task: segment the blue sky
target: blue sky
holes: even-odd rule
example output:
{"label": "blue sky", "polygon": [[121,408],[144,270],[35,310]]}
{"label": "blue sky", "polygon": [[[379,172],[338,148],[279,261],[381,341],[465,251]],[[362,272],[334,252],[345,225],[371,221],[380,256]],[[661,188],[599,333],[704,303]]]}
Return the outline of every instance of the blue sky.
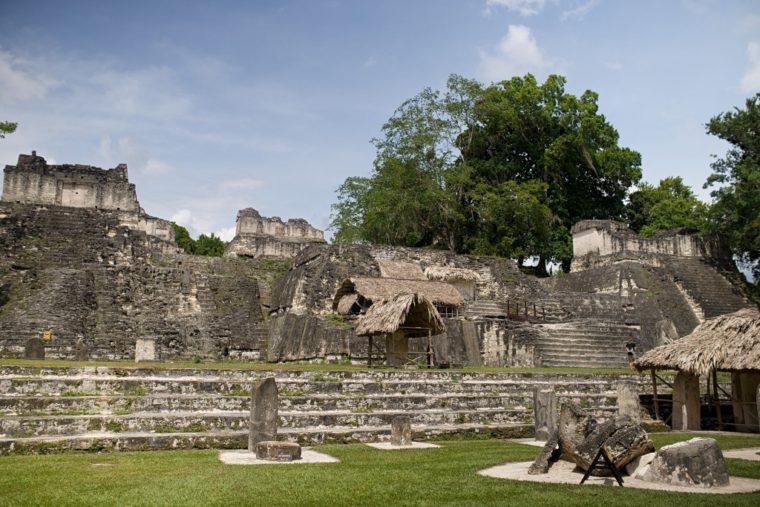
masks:
{"label": "blue sky", "polygon": [[237,210],[251,205],[267,216],[300,217],[326,229],[336,189],[348,175],[369,175],[374,154],[370,141],[399,104],[428,86],[441,89],[452,72],[490,83],[532,71],[542,81],[550,72],[566,75],[570,92],[581,94],[587,88],[599,93],[600,110],[620,132],[621,143],[642,153],[644,179],[654,183],[665,176],[679,175],[707,201],[710,192],[700,189],[710,171],[710,153],[724,154],[727,145],[705,134],[704,125],[713,115],[743,105],[745,99],[760,90],[760,2],[704,0],[635,1],[612,0],[242,1],[24,1],[0,0],[0,120],[19,121],[19,130],[0,142],[0,164],[15,164],[18,154],[35,150],[52,163],[79,163],[107,167],[126,162],[143,208],[152,215],[178,221],[195,233],[212,231],[230,240]]}

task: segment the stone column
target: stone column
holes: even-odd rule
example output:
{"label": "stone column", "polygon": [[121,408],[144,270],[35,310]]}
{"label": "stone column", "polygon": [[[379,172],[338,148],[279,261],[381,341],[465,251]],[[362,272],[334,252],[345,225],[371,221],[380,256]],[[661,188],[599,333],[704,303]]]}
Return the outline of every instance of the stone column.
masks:
{"label": "stone column", "polygon": [[626,416],[632,419],[637,424],[641,424],[641,410],[637,383],[627,381],[618,383],[617,388],[617,394],[618,416]]}
{"label": "stone column", "polygon": [[407,446],[412,445],[412,437],[410,419],[408,416],[397,416],[392,419],[391,430],[391,445],[398,446]]}
{"label": "stone column", "polygon": [[699,377],[695,375],[685,372],[678,372],[674,380],[673,389],[673,399],[672,426],[674,430],[700,430],[700,416]]}
{"label": "stone column", "polygon": [[556,396],[553,389],[534,390],[534,413],[535,435],[536,440],[547,441],[554,431],[557,430],[557,405]]}
{"label": "stone column", "polygon": [[248,448],[249,452],[256,452],[256,444],[263,441],[276,441],[278,412],[278,396],[276,384],[274,378],[270,377],[255,384],[252,391],[250,414],[249,441]]}

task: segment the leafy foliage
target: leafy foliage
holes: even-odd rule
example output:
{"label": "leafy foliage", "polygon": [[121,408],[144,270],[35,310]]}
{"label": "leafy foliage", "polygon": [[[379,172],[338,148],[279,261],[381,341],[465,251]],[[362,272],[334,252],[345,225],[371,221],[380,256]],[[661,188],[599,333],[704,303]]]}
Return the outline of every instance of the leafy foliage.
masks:
{"label": "leafy foliage", "polygon": [[660,181],[657,187],[647,183],[640,184],[637,190],[630,195],[626,211],[627,222],[632,229],[644,236],[652,236],[658,231],[684,227],[704,231],[707,226],[708,212],[708,206],[696,197],[691,188],[684,184],[681,177],[669,177]]}
{"label": "leafy foliage", "polygon": [[10,134],[16,131],[17,127],[17,123],[12,122],[2,121],[0,124],[0,139],[4,138],[6,134]]}
{"label": "leafy foliage", "polygon": [[569,227],[581,218],[621,218],[628,189],[641,178],[639,153],[618,146],[618,132],[598,113],[596,93],[587,90],[580,98],[564,92],[565,78],[551,75],[541,86],[531,74],[485,87],[479,83],[453,74],[444,93],[428,89],[403,103],[383,127],[383,137],[373,141],[378,151],[370,178],[349,178],[338,190],[338,201],[333,207],[332,224],[337,242],[363,241],[406,246],[435,246],[459,252],[518,257],[538,255],[545,259],[569,261],[571,253]]}
{"label": "leafy foliage", "polygon": [[193,255],[199,255],[217,257],[221,257],[227,244],[212,233],[210,236],[203,234],[200,235],[197,240],[192,239],[187,229],[173,222],[171,223],[175,231],[175,238],[177,245],[187,253]]}
{"label": "leafy foliage", "polygon": [[737,108],[733,111],[720,114],[709,121],[706,128],[709,133],[727,141],[732,145],[723,158],[717,158],[711,166],[714,172],[709,176],[705,186],[722,185],[711,192],[714,201],[711,209],[712,227],[727,235],[731,247],[735,255],[753,265],[756,282],[760,276],[760,195],[760,92],[746,101],[744,110]]}

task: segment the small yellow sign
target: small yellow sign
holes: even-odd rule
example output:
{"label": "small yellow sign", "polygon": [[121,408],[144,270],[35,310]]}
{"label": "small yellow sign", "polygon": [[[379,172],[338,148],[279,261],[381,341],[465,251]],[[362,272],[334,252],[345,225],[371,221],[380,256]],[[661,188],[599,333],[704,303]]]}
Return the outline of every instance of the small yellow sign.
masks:
{"label": "small yellow sign", "polygon": [[52,330],[48,329],[49,330],[44,330],[42,334],[42,339],[46,341],[47,341],[51,340],[52,336]]}

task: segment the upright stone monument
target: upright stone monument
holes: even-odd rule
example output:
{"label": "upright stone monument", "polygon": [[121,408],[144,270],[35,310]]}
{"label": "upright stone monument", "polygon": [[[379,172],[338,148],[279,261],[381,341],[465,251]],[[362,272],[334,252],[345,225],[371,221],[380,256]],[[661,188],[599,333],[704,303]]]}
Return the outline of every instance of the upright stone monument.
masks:
{"label": "upright stone monument", "polygon": [[249,442],[248,449],[251,452],[257,452],[256,444],[263,441],[276,441],[278,410],[278,394],[275,379],[270,377],[255,384],[252,391],[250,414]]}
{"label": "upright stone monument", "polygon": [[627,417],[637,424],[641,424],[641,409],[637,385],[632,382],[620,382],[617,386],[617,393],[618,415]]}
{"label": "upright stone monument", "polygon": [[408,446],[412,445],[412,436],[410,420],[409,416],[397,416],[392,419],[391,430],[391,445],[396,446]]}
{"label": "upright stone monument", "polygon": [[154,361],[156,360],[155,340],[151,339],[137,339],[135,345],[135,362]]}
{"label": "upright stone monument", "polygon": [[535,440],[547,441],[557,428],[557,422],[556,395],[553,389],[535,389],[534,394]]}
{"label": "upright stone monument", "polygon": [[31,338],[25,343],[24,356],[25,359],[36,359],[40,360],[45,358],[45,349],[44,342],[39,338]]}

